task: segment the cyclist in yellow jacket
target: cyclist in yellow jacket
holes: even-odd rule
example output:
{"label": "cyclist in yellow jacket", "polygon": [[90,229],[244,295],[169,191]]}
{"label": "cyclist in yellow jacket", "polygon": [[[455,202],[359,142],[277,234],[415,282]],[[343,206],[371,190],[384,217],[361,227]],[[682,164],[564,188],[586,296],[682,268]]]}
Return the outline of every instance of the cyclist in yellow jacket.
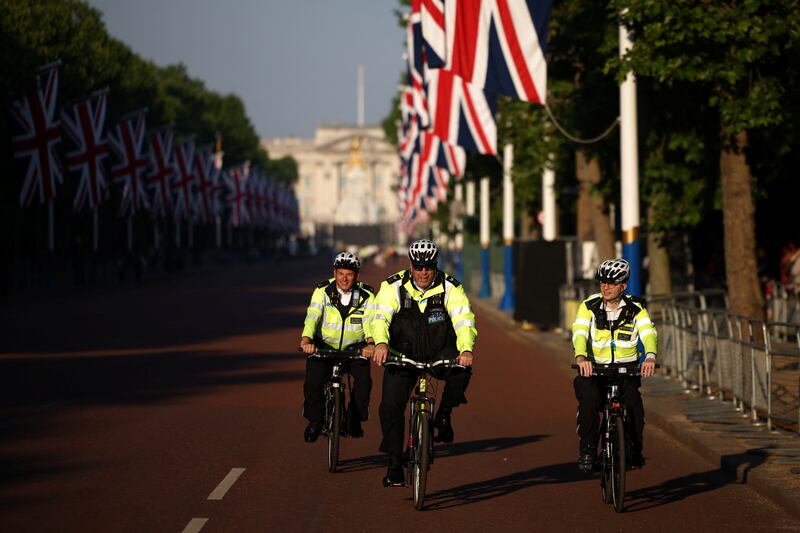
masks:
{"label": "cyclist in yellow jacket", "polygon": [[340,252],[333,262],[333,277],[319,284],[313,292],[307,311],[299,348],[307,355],[303,414],[309,422],[304,432],[304,441],[315,442],[321,433],[324,421],[324,385],[331,374],[331,364],[314,354],[318,348],[340,350],[364,348],[363,357],[348,363],[346,369],[355,380],[347,415],[347,434],[352,437],[363,437],[361,422],[367,421],[369,413],[369,401],[372,384],[368,359],[371,355],[372,343],[370,328],[375,290],[370,286],[358,281],[360,262],[357,256],[349,252]]}
{"label": "cyclist in yellow jacket", "polygon": [[[464,289],[458,280],[437,269],[438,249],[432,241],[423,239],[413,242],[409,249],[410,268],[397,273],[382,283],[375,302],[375,315],[372,324],[372,334],[376,344],[373,358],[379,366],[386,362],[389,345],[410,358],[419,361],[428,361],[436,359],[457,359],[460,366],[445,370],[436,377],[446,380],[440,406],[434,420],[434,426],[438,428],[437,442],[452,442],[454,438],[450,414],[454,407],[466,402],[465,392],[470,379],[474,348],[477,332],[474,315]],[[411,390],[416,382],[418,371],[389,362],[384,370],[382,397],[379,412],[383,437],[380,450],[389,454],[389,468],[383,486],[401,486],[404,481],[401,456],[404,442],[404,415]]]}
{"label": "cyclist in yellow jacket", "polygon": [[[600,292],[589,297],[580,305],[571,330],[576,363],[581,371],[572,384],[578,401],[577,430],[580,439],[578,468],[584,473],[592,470],[597,450],[599,426],[598,414],[603,402],[601,377],[592,377],[592,364],[636,363],[639,359],[638,342],[642,342],[646,356],[641,366],[642,377],[654,375],[657,350],[657,332],[643,304],[639,299],[623,294],[630,276],[630,267],[625,259],[606,260],[598,266],[595,278],[600,284]],[[632,436],[631,465],[640,468],[645,464],[642,453],[644,422],[644,409],[639,389],[642,380],[638,377],[629,377],[622,383],[621,394],[632,423]]]}

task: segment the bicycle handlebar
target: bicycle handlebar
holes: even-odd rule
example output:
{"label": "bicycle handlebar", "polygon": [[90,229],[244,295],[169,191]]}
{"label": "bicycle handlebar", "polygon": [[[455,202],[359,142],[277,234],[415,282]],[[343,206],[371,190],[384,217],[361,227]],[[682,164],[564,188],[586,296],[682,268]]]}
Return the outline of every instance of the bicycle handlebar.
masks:
{"label": "bicycle handlebar", "polygon": [[[637,362],[633,363],[629,363],[612,365],[604,365],[592,363],[592,375],[595,376],[624,375],[635,376],[641,376],[641,371],[640,364]],[[576,364],[572,364],[570,368],[575,369],[581,368]],[[656,364],[654,368],[660,368],[660,364]]]}
{"label": "bicycle handlebar", "polygon": [[401,364],[407,366],[414,367],[421,370],[429,370],[439,366],[451,367],[460,365],[457,364],[458,358],[450,359],[443,359],[427,362],[421,362],[406,357],[399,352],[390,349],[391,355],[388,356],[386,362],[392,362]]}
{"label": "bicycle handlebar", "polygon": [[[309,356],[318,356],[323,358],[343,361],[363,358],[360,351],[356,352],[352,351],[327,349],[317,349],[313,354],[309,354]],[[299,353],[303,351],[301,348],[298,348]]]}

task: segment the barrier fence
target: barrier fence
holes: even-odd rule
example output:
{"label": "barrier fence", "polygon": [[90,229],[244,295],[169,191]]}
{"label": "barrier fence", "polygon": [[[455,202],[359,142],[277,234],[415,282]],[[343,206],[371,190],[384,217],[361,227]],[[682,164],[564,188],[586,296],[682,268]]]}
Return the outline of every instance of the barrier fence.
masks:
{"label": "barrier fence", "polygon": [[[647,305],[659,335],[659,361],[665,374],[680,381],[685,389],[694,390],[720,401],[732,401],[736,408],[748,414],[753,424],[765,424],[768,430],[778,427],[796,433],[800,432],[800,322],[762,320],[728,313],[725,292],[716,290],[654,296],[648,299]],[[566,337],[570,337],[570,328],[578,304],[594,290],[578,286],[563,286],[561,293],[562,325]]]}

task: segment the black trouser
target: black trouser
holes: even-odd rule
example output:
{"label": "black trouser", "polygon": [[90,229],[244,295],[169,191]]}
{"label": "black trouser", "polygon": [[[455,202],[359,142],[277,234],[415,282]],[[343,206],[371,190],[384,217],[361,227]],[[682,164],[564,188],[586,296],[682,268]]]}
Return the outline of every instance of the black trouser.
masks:
{"label": "black trouser", "polygon": [[[397,457],[402,454],[404,443],[404,423],[406,407],[419,373],[416,369],[408,368],[390,364],[385,367],[381,403],[379,409],[379,413],[383,438],[379,450]],[[440,409],[448,411],[463,403],[468,403],[465,394],[471,375],[471,368],[453,367],[455,368],[443,368],[435,373],[437,379],[445,379],[445,386],[442,395]]]}
{"label": "black trouser", "polygon": [[[333,362],[312,356],[307,358],[306,373],[304,385],[304,402],[303,413],[304,417],[314,424],[322,424],[325,416],[324,395],[324,385],[332,375]],[[342,366],[343,375],[347,371],[353,378],[353,384],[349,408],[354,418],[363,421],[367,420],[369,415],[369,401],[372,384],[369,361],[362,359],[350,361]]]}
{"label": "black trouser", "polygon": [[[579,450],[583,453],[593,453],[597,450],[599,432],[600,416],[605,400],[605,390],[602,377],[585,377],[577,376],[573,381],[576,398],[579,402],[577,416],[577,432],[580,438]],[[644,423],[644,408],[639,389],[641,382],[640,377],[626,377],[620,384],[620,394],[628,415],[628,430],[634,449],[642,450]]]}

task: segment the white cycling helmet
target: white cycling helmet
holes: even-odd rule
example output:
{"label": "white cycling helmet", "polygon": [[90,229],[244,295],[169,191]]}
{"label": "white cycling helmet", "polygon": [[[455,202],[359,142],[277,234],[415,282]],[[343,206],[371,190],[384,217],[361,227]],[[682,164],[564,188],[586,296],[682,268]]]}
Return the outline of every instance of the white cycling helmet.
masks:
{"label": "white cycling helmet", "polygon": [[358,257],[354,254],[350,252],[344,251],[336,255],[333,265],[333,268],[339,268],[352,270],[358,272],[360,268],[360,261]]}
{"label": "white cycling helmet", "polygon": [[421,239],[412,243],[408,252],[409,258],[413,264],[431,265],[435,265],[438,259],[438,249],[436,245],[433,241],[426,239]]}
{"label": "white cycling helmet", "polygon": [[595,277],[595,280],[599,282],[612,283],[622,283],[627,281],[630,277],[630,265],[625,259],[619,258],[604,261],[598,266]]}

